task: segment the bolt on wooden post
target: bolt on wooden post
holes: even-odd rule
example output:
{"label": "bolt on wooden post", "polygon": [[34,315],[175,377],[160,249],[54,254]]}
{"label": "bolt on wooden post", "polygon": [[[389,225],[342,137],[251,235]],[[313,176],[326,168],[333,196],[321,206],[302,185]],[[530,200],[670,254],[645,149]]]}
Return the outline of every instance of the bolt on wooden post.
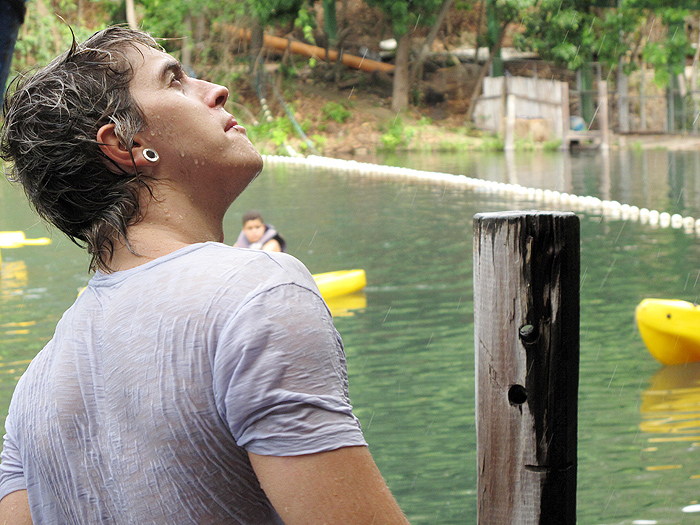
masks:
{"label": "bolt on wooden post", "polygon": [[578,217],[572,213],[530,212],[477,213],[474,218],[474,287],[478,495],[477,520],[479,525],[534,524],[574,524],[576,519],[577,433],[577,407],[579,364],[580,227]]}

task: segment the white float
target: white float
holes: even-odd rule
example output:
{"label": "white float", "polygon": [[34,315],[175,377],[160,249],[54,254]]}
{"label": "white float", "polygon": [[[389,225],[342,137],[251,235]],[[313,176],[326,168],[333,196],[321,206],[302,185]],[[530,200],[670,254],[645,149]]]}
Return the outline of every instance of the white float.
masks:
{"label": "white float", "polygon": [[554,190],[526,187],[521,185],[473,178],[452,174],[419,170],[404,167],[386,166],[349,160],[337,159],[311,155],[307,157],[293,156],[265,155],[265,162],[269,164],[303,165],[311,168],[316,167],[365,176],[385,177],[389,176],[464,186],[478,192],[511,197],[518,202],[527,200],[545,204],[558,209],[565,208],[594,215],[602,214],[606,218],[612,220],[629,220],[643,224],[680,229],[689,234],[700,236],[700,220],[692,217],[638,207],[612,200],[604,200],[591,196],[582,196]]}

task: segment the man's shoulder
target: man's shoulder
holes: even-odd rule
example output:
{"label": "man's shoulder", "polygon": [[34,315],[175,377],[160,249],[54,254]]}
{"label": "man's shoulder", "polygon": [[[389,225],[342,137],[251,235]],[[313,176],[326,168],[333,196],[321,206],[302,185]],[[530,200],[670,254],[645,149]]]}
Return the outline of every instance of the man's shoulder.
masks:
{"label": "man's shoulder", "polygon": [[210,242],[203,245],[201,249],[192,252],[193,257],[200,256],[208,258],[213,258],[220,261],[225,265],[231,264],[244,265],[249,264],[254,265],[259,268],[263,267],[271,269],[278,268],[282,271],[287,270],[297,270],[301,269],[306,270],[305,265],[295,257],[287,253],[281,252],[276,252],[235,247],[221,243]]}
{"label": "man's shoulder", "polygon": [[148,295],[156,300],[186,295],[192,302],[198,297],[233,293],[237,296],[272,288],[281,284],[294,283],[313,289],[313,278],[302,263],[289,254],[237,248],[221,243],[209,242],[188,247],[133,269],[106,275],[98,274],[91,280],[89,288],[96,289],[113,298],[119,295],[130,301],[135,293]]}
{"label": "man's shoulder", "polygon": [[191,264],[201,268],[210,278],[249,282],[266,283],[270,286],[283,283],[295,283],[307,286],[313,282],[313,278],[304,264],[293,256],[286,253],[238,248],[219,243],[208,243],[198,250],[191,253],[197,260],[190,260]]}

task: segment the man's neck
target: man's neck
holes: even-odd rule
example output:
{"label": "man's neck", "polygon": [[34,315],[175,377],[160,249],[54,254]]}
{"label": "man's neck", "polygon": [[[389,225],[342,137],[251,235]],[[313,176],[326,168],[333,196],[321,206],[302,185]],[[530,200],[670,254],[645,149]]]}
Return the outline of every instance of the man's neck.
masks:
{"label": "man's neck", "polygon": [[170,198],[167,205],[164,201],[153,200],[143,207],[143,219],[128,228],[127,233],[130,249],[121,238],[114,241],[114,253],[109,266],[114,271],[127,270],[171,253],[188,245],[210,241],[223,242],[223,213],[199,209],[187,201],[173,204]]}

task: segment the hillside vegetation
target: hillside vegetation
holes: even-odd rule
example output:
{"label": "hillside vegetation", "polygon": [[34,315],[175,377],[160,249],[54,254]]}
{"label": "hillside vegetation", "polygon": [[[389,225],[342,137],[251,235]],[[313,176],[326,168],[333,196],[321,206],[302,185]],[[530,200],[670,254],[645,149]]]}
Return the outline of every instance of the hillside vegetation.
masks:
{"label": "hillside vegetation", "polygon": [[[132,1],[110,0],[29,0],[26,20],[19,35],[13,65],[18,70],[45,63],[70,44],[70,27],[80,40],[103,26],[129,21],[162,38],[166,50],[179,58],[192,74],[230,87],[229,110],[248,128],[250,136],[264,153],[291,154],[315,153],[332,156],[368,155],[383,149],[453,150],[467,148],[500,149],[503,141],[497,136],[483,135],[471,125],[470,113],[485,73],[565,79],[575,88],[576,79],[589,79],[591,61],[597,61],[612,82],[617,72],[663,64],[655,69],[660,84],[685,77],[676,75],[691,63],[693,69],[687,77],[687,90],[697,89],[697,61],[689,42],[698,42],[699,12],[686,10],[683,1],[661,8],[661,0],[622,0],[613,8],[603,1],[584,3],[568,0],[502,0],[318,0],[248,0],[234,2],[155,0]],[[327,50],[394,65],[392,72],[360,70],[322,59]],[[262,45],[263,33],[318,47],[320,55],[310,56]],[[515,46],[522,51],[537,50],[539,56],[502,61],[500,48]],[[536,147],[531,141],[520,140],[518,148]],[[612,27],[620,38],[605,39]],[[557,147],[556,143],[537,144],[540,148]]]}

